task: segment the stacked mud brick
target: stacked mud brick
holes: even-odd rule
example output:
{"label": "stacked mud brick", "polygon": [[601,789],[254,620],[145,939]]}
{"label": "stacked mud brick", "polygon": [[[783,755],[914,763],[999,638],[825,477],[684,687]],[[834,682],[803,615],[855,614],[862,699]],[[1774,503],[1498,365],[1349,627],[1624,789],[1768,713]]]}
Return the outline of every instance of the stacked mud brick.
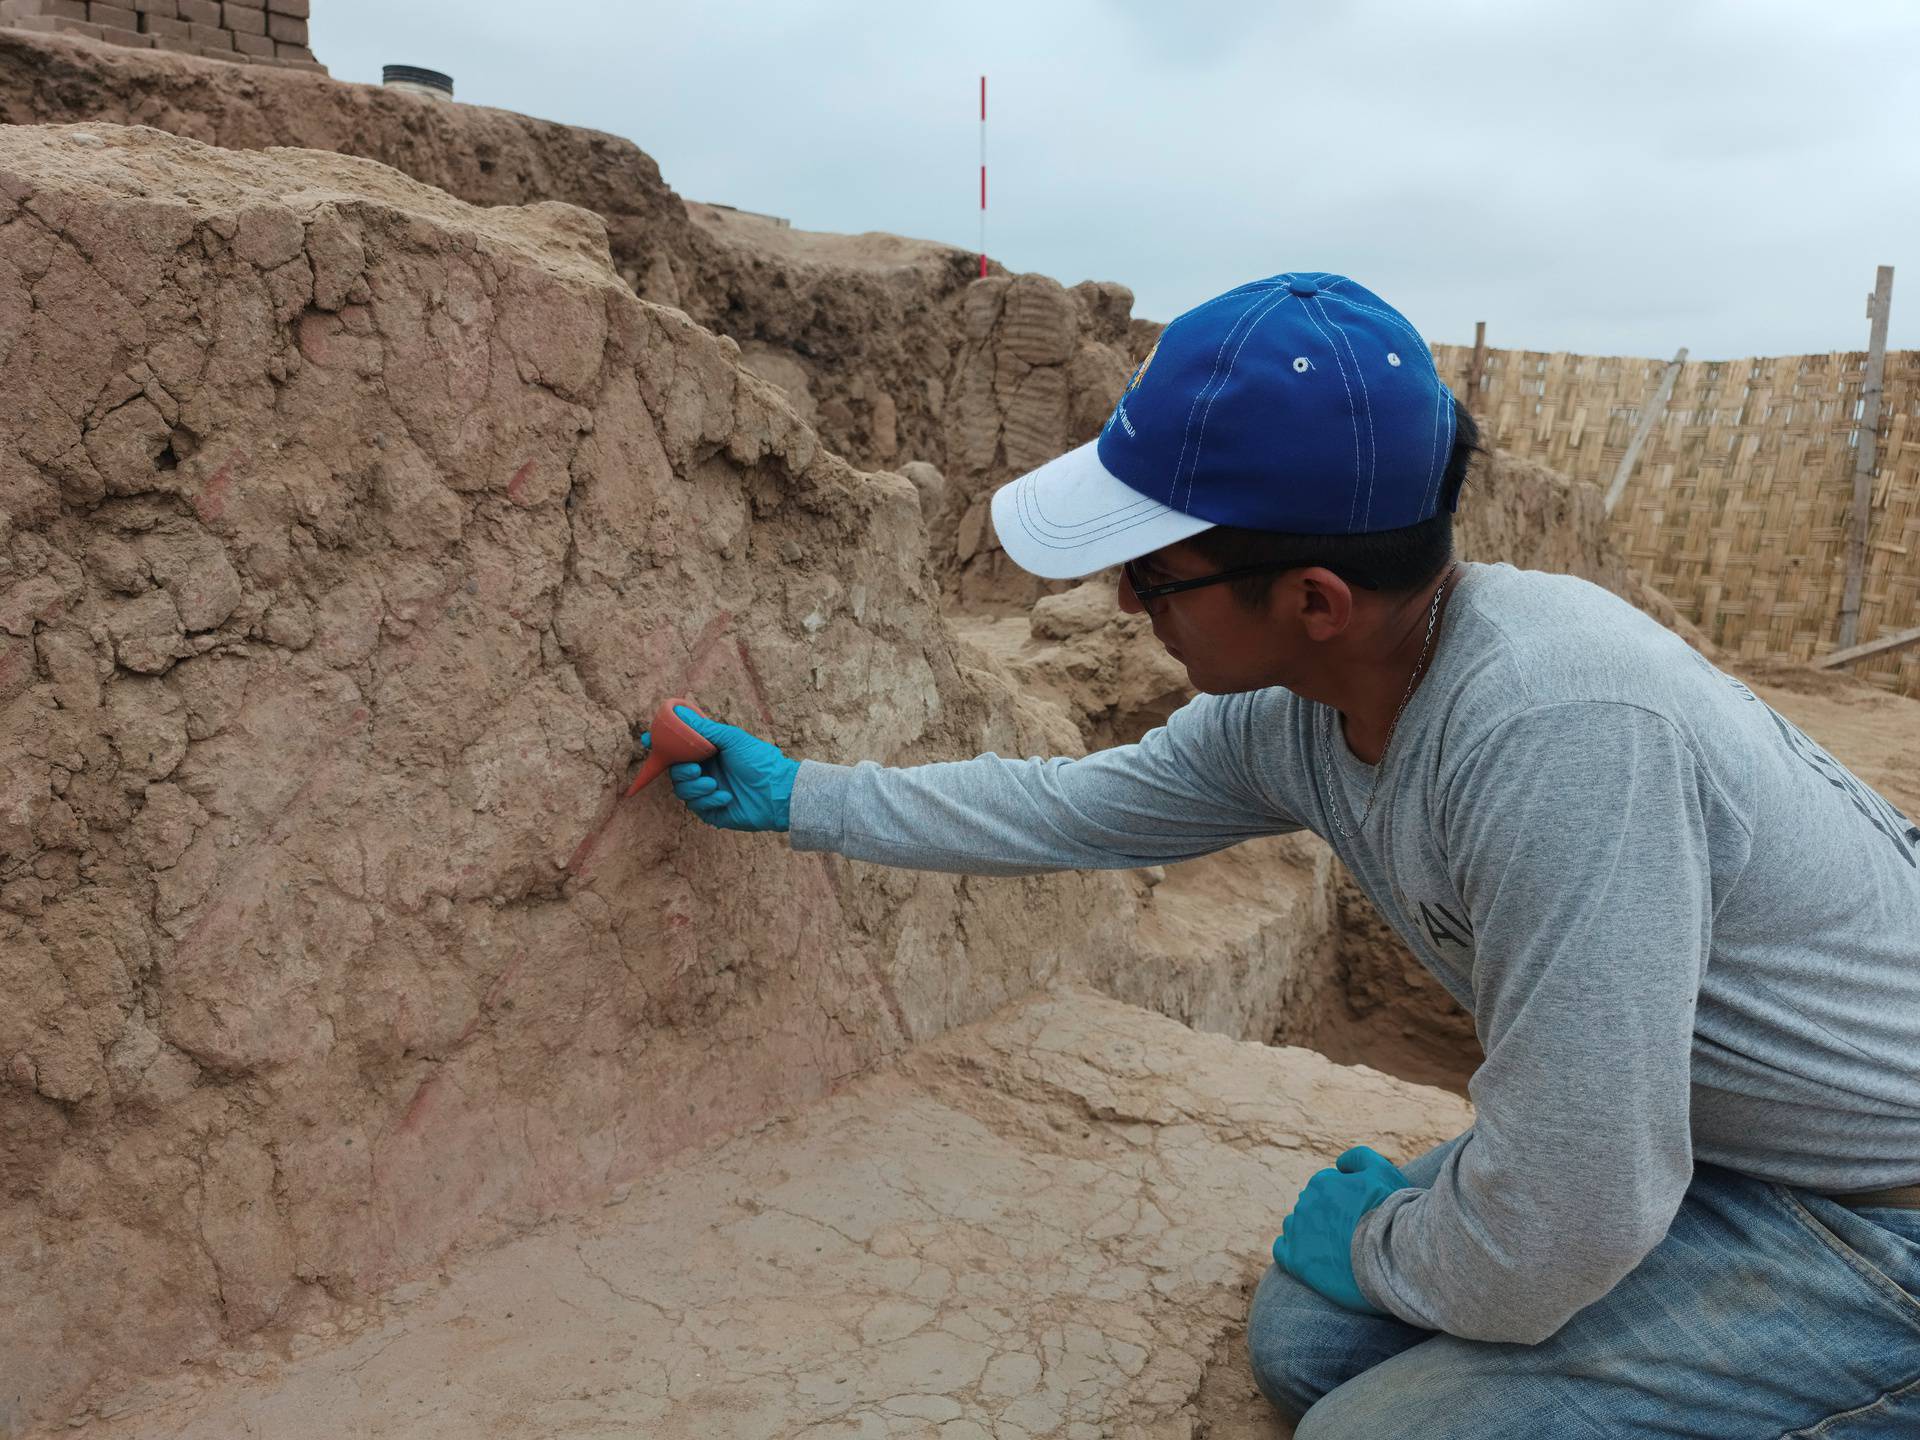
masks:
{"label": "stacked mud brick", "polygon": [[242,63],[266,64],[325,72],[308,47],[309,0],[109,0],[0,0],[0,26],[74,35],[137,48],[149,48]]}

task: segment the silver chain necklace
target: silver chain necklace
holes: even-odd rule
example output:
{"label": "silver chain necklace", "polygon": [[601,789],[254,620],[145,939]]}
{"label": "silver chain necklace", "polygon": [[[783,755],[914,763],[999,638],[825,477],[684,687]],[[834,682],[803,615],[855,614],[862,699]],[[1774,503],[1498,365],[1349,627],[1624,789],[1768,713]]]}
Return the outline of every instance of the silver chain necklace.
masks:
{"label": "silver chain necklace", "polygon": [[[1451,564],[1435,594],[1431,608],[1422,651],[1402,699],[1392,718],[1363,808],[1358,820],[1358,827],[1364,828],[1371,814],[1397,727],[1414,691],[1427,668],[1437,631],[1437,624],[1443,599],[1454,580],[1459,565]],[[1330,734],[1322,752],[1323,777],[1328,799],[1328,815],[1341,838],[1351,838],[1357,831],[1348,829],[1338,815],[1338,790],[1331,764],[1332,746],[1345,743],[1340,731],[1339,712],[1330,706],[1325,706],[1330,718]]]}

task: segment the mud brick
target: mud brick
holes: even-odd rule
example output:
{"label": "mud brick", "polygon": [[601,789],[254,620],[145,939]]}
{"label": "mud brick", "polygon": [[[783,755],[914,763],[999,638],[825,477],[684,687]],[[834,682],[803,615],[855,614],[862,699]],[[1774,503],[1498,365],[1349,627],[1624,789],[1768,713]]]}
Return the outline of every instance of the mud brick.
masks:
{"label": "mud brick", "polygon": [[199,46],[228,50],[232,49],[232,34],[219,26],[190,22],[190,36]]}
{"label": "mud brick", "polygon": [[309,48],[302,45],[276,42],[276,56],[292,63],[305,64],[317,63],[316,59]]}
{"label": "mud brick", "polygon": [[169,18],[177,18],[177,0],[127,0],[136,11],[146,14],[154,14]]}
{"label": "mud brick", "polygon": [[267,35],[236,32],[233,37],[235,50],[250,57],[273,58],[276,52],[275,43]]}
{"label": "mud brick", "polygon": [[266,35],[267,17],[263,10],[247,8],[232,3],[228,0],[222,7],[222,26],[235,34]]}
{"label": "mud brick", "polygon": [[189,22],[198,24],[217,25],[219,20],[219,0],[176,0],[178,17]]}
{"label": "mud brick", "polygon": [[205,58],[237,63],[241,60],[240,56],[230,48],[226,48],[213,45],[202,44],[198,47],[200,55]]}
{"label": "mud brick", "polygon": [[65,18],[57,18],[58,33],[98,40],[102,39],[100,27],[85,21]]}
{"label": "mud brick", "polygon": [[133,32],[138,30],[137,14],[130,8],[116,4],[102,3],[98,0],[90,0],[86,19],[105,28],[113,28]]}
{"label": "mud brick", "polygon": [[87,20],[85,0],[39,0],[35,11],[40,15],[65,20],[83,21]]}
{"label": "mud brick", "polygon": [[102,25],[102,38],[109,43],[135,48],[151,48],[154,37],[137,31]]}
{"label": "mud brick", "polygon": [[45,15],[23,14],[4,21],[6,27],[29,32],[48,33],[56,33],[63,22],[54,17]]}
{"label": "mud brick", "polygon": [[47,14],[41,0],[0,0],[0,24],[6,24],[29,18],[38,18]]}
{"label": "mud brick", "polygon": [[310,15],[310,0],[267,0],[267,8],[270,12],[306,20]]}
{"label": "mud brick", "polygon": [[173,36],[185,39],[190,39],[190,27],[189,22],[155,13],[142,15],[143,29],[146,33],[157,36]]}
{"label": "mud brick", "polygon": [[195,55],[199,54],[199,46],[185,33],[152,33],[155,50]]}
{"label": "mud brick", "polygon": [[276,42],[304,46],[309,43],[308,21],[293,17],[269,13],[267,32]]}

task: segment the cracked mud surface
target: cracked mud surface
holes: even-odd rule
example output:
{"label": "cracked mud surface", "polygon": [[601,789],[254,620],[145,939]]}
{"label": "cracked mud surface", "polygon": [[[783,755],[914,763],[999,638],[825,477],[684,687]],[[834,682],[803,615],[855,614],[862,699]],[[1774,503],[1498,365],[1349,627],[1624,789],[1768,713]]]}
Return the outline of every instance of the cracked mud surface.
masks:
{"label": "cracked mud surface", "polygon": [[673,306],[741,345],[746,366],[788,390],[798,412],[834,452],[868,468],[940,460],[946,373],[960,343],[958,310],[977,263],[971,251],[921,241],[852,246],[843,238],[782,231],[772,251],[747,217],[685,203],[663,180],[654,159],[623,137],[471,104],[446,105],[382,88],[287,71],[235,69],[218,61],[0,30],[0,119],[16,124],[84,122],[144,125],[236,151],[293,145],[372,159],[478,206],[515,206],[553,199],[592,210],[604,219],[614,269],[622,281],[646,299]]}
{"label": "cracked mud surface", "polygon": [[97,1437],[368,1436],[938,1437],[949,1440],[1192,1438],[1204,1408],[1216,1437],[1285,1434],[1275,1417],[1247,1407],[1238,1332],[1280,1214],[1308,1176],[1361,1135],[1406,1158],[1469,1124],[1465,1102],[1314,1056],[1207,1036],[1085,991],[1059,990],[919,1048],[808,1108],[683,1157],[576,1219],[554,1222],[357,1313],[333,1335],[285,1334],[145,1395],[142,1410],[83,1432]]}
{"label": "cracked mud surface", "polygon": [[1131,961],[1135,901],[1112,874],[993,883],[857,867],[695,825],[660,787],[617,806],[637,725],[663,694],[684,693],[808,756],[905,762],[978,753],[1080,753],[1072,724],[961,658],[937,611],[917,490],[903,478],[852,471],[720,339],[632,294],[613,272],[598,218],[564,205],[479,211],[368,162],[307,152],[231,153],[147,130],[11,127],[0,138],[0,371],[12,397],[0,459],[0,984],[0,1306],[9,1365],[0,1424],[48,1413],[288,1316],[322,1312],[429,1267],[454,1241],[521,1230],[693,1141],[753,1120],[1058,977],[1105,978]]}

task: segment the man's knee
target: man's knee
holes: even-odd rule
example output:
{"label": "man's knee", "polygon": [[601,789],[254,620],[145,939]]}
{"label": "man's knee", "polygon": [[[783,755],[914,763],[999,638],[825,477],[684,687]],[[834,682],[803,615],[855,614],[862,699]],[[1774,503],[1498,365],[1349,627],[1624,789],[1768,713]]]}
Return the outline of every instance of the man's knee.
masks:
{"label": "man's knee", "polygon": [[[1431,1408],[1422,1406],[1422,1419],[1412,1419],[1408,1396],[1384,1396],[1384,1385],[1364,1375],[1326,1397],[1295,1423],[1294,1440],[1416,1440],[1425,1440],[1430,1433],[1445,1436],[1458,1434],[1450,1425],[1451,1417],[1435,1414]],[[1496,1428],[1481,1435],[1497,1435],[1505,1432]],[[1383,1400],[1399,1402],[1382,1405]]]}
{"label": "man's knee", "polygon": [[1315,1402],[1356,1375],[1426,1337],[1426,1333],[1392,1319],[1358,1314],[1334,1304],[1275,1266],[1270,1266],[1257,1288],[1249,1316],[1247,1342],[1253,1377],[1262,1394],[1290,1420],[1298,1422]]}
{"label": "man's knee", "polygon": [[1561,1433],[1551,1413],[1521,1404],[1511,1391],[1471,1362],[1460,1346],[1429,1335],[1430,1343],[1391,1358],[1326,1395],[1297,1423],[1294,1440],[1483,1440],[1490,1436],[1553,1436]]}

